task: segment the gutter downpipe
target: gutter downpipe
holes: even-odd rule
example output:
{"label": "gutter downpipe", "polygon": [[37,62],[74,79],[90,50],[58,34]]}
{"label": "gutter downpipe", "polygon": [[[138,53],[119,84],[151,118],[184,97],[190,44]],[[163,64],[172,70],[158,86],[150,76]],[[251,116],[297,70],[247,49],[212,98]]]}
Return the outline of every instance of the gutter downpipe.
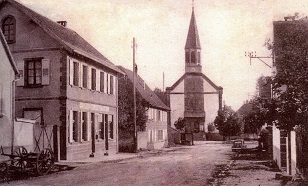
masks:
{"label": "gutter downpipe", "polygon": [[12,82],[12,97],[11,95],[12,99],[12,114],[11,118],[12,116],[11,120],[12,124],[11,122],[12,126],[12,134],[11,149],[11,153],[13,156],[14,150],[14,132],[15,128],[14,126],[16,118],[15,117],[15,85],[16,81],[20,79],[20,76],[19,75],[15,75],[15,79]]}

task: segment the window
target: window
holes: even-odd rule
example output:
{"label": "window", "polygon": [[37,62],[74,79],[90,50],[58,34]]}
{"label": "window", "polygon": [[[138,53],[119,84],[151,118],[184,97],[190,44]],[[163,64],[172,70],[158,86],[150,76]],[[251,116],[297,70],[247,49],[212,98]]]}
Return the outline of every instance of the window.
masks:
{"label": "window", "polygon": [[73,115],[72,128],[72,140],[76,142],[78,141],[78,113],[77,111],[73,111]]}
{"label": "window", "polygon": [[87,88],[88,86],[88,80],[87,82],[88,78],[88,66],[84,65],[83,66],[83,70],[82,74],[83,72],[83,77],[82,86],[83,88]]}
{"label": "window", "polygon": [[204,124],[202,123],[200,123],[199,128],[200,131],[204,131]]}
{"label": "window", "polygon": [[104,139],[104,114],[99,114],[98,116],[98,120],[99,122],[97,124],[96,131],[97,139]]}
{"label": "window", "polygon": [[199,51],[198,53],[198,64],[202,63],[201,62],[201,56]]}
{"label": "window", "polygon": [[104,87],[105,89],[104,84],[104,80],[105,80],[104,76],[104,72],[100,72],[100,92],[104,92]]}
{"label": "window", "polygon": [[158,130],[157,136],[157,140],[160,141],[164,140],[163,139],[163,130]]}
{"label": "window", "polygon": [[2,30],[4,35],[7,42],[7,43],[11,44],[9,43],[13,43],[15,42],[16,28],[16,22],[14,17],[12,16],[8,16],[3,20],[2,25]]}
{"label": "window", "polygon": [[77,62],[73,62],[73,85],[78,86],[79,86],[79,63]]}
{"label": "window", "polygon": [[196,63],[196,59],[195,52],[193,50],[191,53],[191,63]]}
{"label": "window", "polygon": [[156,121],[161,121],[161,111],[157,110]]}
{"label": "window", "polygon": [[109,122],[108,120],[109,128],[109,138],[111,139],[115,138],[114,137],[113,131],[114,133],[113,127],[114,129],[113,125],[114,121],[113,123],[113,115],[109,115]]}
{"label": "window", "polygon": [[110,75],[110,94],[114,94],[114,77]]}
{"label": "window", "polygon": [[92,90],[96,90],[96,69],[92,69],[91,72],[91,81],[92,79],[91,83],[92,81],[91,88]]}
{"label": "window", "polygon": [[88,117],[87,112],[82,112],[82,116],[81,120],[82,126],[82,140],[84,141],[88,141]]}
{"label": "window", "polygon": [[32,59],[27,61],[26,62],[26,83],[28,86],[32,86],[41,85],[42,83],[42,64],[41,59]]}

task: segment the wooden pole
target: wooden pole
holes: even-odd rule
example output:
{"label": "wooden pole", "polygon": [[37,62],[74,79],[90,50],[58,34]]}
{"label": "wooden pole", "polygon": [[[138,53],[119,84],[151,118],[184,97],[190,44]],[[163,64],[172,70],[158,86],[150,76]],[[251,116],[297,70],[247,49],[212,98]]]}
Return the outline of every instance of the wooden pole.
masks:
{"label": "wooden pole", "polygon": [[137,141],[137,131],[136,114],[136,88],[135,90],[136,84],[136,69],[137,71],[136,67],[135,58],[136,47],[135,38],[133,38],[133,99],[134,109],[133,113],[134,117],[133,116],[134,120],[134,147],[135,145],[134,149],[136,153],[137,151],[138,146]]}

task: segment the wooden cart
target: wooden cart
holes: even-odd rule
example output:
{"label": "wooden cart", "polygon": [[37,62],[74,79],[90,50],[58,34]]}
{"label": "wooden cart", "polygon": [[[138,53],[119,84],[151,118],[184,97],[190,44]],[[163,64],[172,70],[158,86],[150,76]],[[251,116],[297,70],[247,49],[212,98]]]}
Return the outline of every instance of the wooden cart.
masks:
{"label": "wooden cart", "polygon": [[5,154],[1,145],[1,155],[7,156],[11,158],[10,159],[2,162],[0,162],[0,180],[6,180],[11,176],[9,175],[13,174],[17,172],[22,174],[27,173],[33,173],[37,175],[42,175],[46,174],[51,170],[54,165],[55,159],[54,155],[51,149],[47,148],[44,149],[37,153],[35,152],[28,152],[26,148],[22,146],[15,149],[14,153],[12,154]]}

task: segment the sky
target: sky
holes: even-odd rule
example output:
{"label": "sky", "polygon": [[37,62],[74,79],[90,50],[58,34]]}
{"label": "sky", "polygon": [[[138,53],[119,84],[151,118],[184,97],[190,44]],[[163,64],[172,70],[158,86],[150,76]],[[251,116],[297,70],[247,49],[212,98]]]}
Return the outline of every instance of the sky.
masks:
{"label": "sky", "polygon": [[[17,0],[33,10],[55,21],[67,21],[67,27],[75,31],[99,51],[113,63],[131,69],[133,60],[132,39],[136,38],[137,45],[136,62],[138,66],[138,73],[152,89],[157,88],[163,89],[163,72],[165,76],[165,88],[173,85],[184,73],[185,62],[184,50],[192,9],[192,0],[56,0]],[[257,59],[251,59],[251,65],[249,57],[245,57],[245,52],[256,52],[256,56],[269,57],[272,53],[263,46],[266,39],[272,38],[273,21],[284,21],[284,16],[291,15],[297,12],[301,15],[308,15],[308,1],[284,0],[194,0],[195,14],[202,49],[201,54],[202,72],[217,85],[223,87],[223,101],[236,111],[243,103],[254,95],[256,90],[256,81],[258,77],[271,75],[271,69]],[[264,61],[270,65],[272,61],[270,57]]]}

